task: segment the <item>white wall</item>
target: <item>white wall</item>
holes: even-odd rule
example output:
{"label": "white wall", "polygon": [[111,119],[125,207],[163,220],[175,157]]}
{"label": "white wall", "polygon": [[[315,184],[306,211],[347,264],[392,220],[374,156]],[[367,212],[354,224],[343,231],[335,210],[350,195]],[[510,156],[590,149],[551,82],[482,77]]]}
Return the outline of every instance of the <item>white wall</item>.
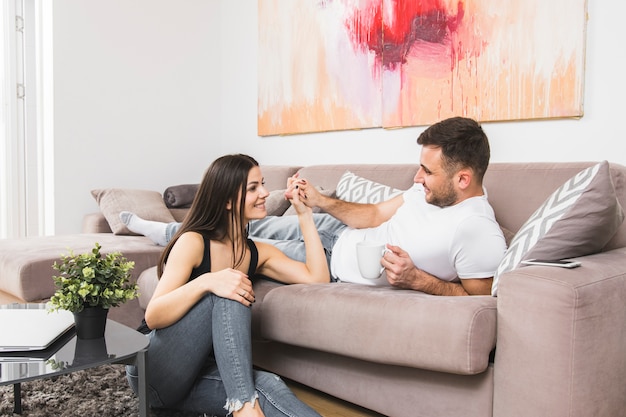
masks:
{"label": "white wall", "polygon": [[54,66],[55,212],[57,234],[80,232],[82,214],[99,210],[89,190],[104,187],[117,187],[150,189],[162,192],[168,185],[198,181],[209,162],[221,154],[219,82],[221,75],[219,31],[219,2],[200,0],[173,1],[169,0],[109,0],[105,1],[55,0],[53,12],[54,38]]}
{"label": "white wall", "polygon": [[[100,187],[146,188],[161,191],[169,185],[199,181],[206,166],[218,155],[234,152],[248,152],[264,164],[368,163],[417,162],[420,153],[415,141],[423,128],[388,130],[380,129],[262,138],[256,135],[257,61],[257,0],[188,0],[181,2],[162,0],[110,0],[106,1],[56,0],[54,4],[55,149],[56,233],[79,232],[82,214],[98,210],[88,191]],[[553,120],[483,124],[492,144],[492,161],[565,161],[606,159],[626,165],[624,107],[620,99],[626,95],[626,81],[620,70],[626,62],[626,49],[614,30],[621,26],[626,4],[619,0],[589,1],[585,98],[585,116],[579,120]]]}
{"label": "white wall", "polygon": [[[560,120],[498,123],[485,123],[483,127],[490,138],[492,149],[492,161],[561,161],[606,159],[625,164],[626,125],[621,121],[626,115],[620,99],[626,95],[626,79],[622,74],[626,59],[626,48],[621,37],[615,35],[615,30],[623,25],[622,16],[626,11],[626,3],[619,0],[589,1],[588,14],[584,117],[579,120]],[[240,2],[222,1],[222,13],[225,23],[222,28],[222,38],[233,32],[240,34],[233,49],[238,54],[229,54],[232,72],[224,84],[228,88],[222,98],[223,102],[222,136],[233,140],[225,143],[224,151],[254,150],[254,154],[261,163],[272,163],[369,162],[417,162],[419,152],[415,139],[425,128],[410,128],[395,130],[374,129],[359,131],[312,134],[285,137],[259,138],[256,134],[256,74],[255,59],[257,36],[257,24],[256,13],[242,14]],[[256,10],[257,0],[244,0],[251,10]],[[243,49],[249,51],[247,55],[242,53]],[[231,25],[237,21],[237,28]]]}

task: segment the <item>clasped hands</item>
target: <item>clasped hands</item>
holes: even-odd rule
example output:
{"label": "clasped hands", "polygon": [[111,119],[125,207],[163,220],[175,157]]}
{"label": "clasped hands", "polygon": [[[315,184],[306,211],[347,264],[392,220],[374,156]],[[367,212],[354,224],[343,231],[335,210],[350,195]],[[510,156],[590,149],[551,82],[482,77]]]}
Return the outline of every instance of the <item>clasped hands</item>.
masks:
{"label": "clasped hands", "polygon": [[296,210],[297,214],[301,214],[311,210],[315,206],[317,190],[313,187],[311,187],[306,179],[300,179],[297,173],[290,177],[289,177],[284,195],[285,199],[289,200]]}
{"label": "clasped hands", "polygon": [[[302,203],[307,207],[312,208],[317,207],[321,193],[305,179],[299,178],[299,174],[297,173],[287,179],[287,188],[284,194],[285,198],[293,203],[297,197],[297,203]],[[297,189],[297,193],[293,192]]]}

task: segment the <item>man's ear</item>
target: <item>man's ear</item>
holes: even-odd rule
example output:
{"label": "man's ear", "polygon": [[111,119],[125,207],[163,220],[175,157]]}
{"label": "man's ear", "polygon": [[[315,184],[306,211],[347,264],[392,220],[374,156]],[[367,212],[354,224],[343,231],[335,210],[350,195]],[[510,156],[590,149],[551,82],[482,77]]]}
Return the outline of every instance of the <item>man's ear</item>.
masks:
{"label": "man's ear", "polygon": [[470,187],[472,183],[473,175],[472,171],[469,169],[462,169],[457,173],[458,185],[461,190],[465,190],[469,188]]}

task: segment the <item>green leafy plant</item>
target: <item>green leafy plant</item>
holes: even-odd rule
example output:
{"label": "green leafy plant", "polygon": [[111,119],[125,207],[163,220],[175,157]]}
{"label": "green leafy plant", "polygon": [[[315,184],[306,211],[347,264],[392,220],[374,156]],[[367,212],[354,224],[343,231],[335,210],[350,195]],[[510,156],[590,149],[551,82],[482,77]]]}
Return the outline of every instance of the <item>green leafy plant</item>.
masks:
{"label": "green leafy plant", "polygon": [[63,309],[75,313],[82,311],[86,307],[101,307],[106,309],[117,306],[138,296],[138,285],[130,283],[130,272],[134,267],[134,262],[127,260],[119,251],[103,255],[100,252],[101,247],[97,242],[93,250],[89,253],[75,255],[71,249],[68,255],[64,255],[52,265],[61,274],[52,277],[57,288],[50,301],[53,310]]}

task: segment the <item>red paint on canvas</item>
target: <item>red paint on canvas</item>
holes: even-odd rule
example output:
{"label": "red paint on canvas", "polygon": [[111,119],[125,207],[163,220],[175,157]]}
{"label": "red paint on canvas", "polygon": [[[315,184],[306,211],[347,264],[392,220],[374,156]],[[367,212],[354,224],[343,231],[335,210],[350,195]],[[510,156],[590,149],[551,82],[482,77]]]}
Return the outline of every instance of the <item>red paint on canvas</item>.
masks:
{"label": "red paint on canvas", "polygon": [[[385,5],[378,1],[370,2],[367,6],[356,11],[346,25],[355,45],[359,48],[373,51],[378,59],[386,69],[397,69],[399,65],[406,63],[407,56],[411,48],[418,42],[424,42],[438,44],[449,44],[451,37],[456,31],[464,15],[463,3],[459,1],[456,11],[448,10],[440,0],[407,1],[397,0],[386,0]],[[444,56],[440,59],[450,59]]]}

